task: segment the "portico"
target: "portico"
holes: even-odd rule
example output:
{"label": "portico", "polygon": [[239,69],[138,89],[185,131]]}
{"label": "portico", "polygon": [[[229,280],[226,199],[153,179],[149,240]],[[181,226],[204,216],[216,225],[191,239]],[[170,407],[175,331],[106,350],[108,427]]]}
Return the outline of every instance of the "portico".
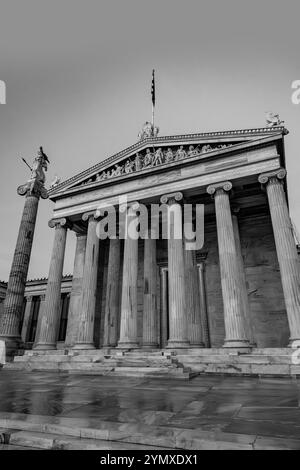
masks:
{"label": "portico", "polygon": [[[120,351],[137,350],[152,351],[162,349],[174,351],[215,348],[240,354],[249,354],[253,349],[297,347],[300,336],[300,282],[298,254],[291,227],[287,204],[283,137],[288,133],[282,126],[255,129],[164,137],[148,137],[90,169],[60,184],[48,194],[54,205],[53,216],[49,225],[54,228],[55,236],[43,313],[40,317],[33,349],[36,355],[38,351],[55,349],[59,325],[59,304],[65,246],[70,232],[75,232],[77,240],[65,346],[65,351],[112,350]],[[178,239],[174,234],[184,226],[184,204],[204,204],[204,243],[195,250],[186,250],[185,238]],[[162,238],[163,214],[159,220],[160,230],[159,237],[153,237],[150,213],[152,204],[163,204],[172,209],[173,216],[168,219],[169,239]],[[121,237],[121,225],[127,233],[129,226],[139,223],[138,204],[143,204],[148,210],[150,230],[141,238]],[[98,223],[103,219],[104,209],[116,210],[116,237],[99,240]],[[197,223],[193,208],[193,225]],[[128,204],[124,216],[124,200]]]}

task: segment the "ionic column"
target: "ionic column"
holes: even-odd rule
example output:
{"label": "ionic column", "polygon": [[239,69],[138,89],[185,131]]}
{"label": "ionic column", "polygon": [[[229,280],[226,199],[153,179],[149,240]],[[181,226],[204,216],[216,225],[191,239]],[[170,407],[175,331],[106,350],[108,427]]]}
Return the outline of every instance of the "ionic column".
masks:
{"label": "ionic column", "polygon": [[223,300],[225,328],[225,342],[223,347],[230,348],[249,348],[250,345],[246,330],[243,300],[240,290],[240,272],[239,267],[231,214],[229,196],[229,192],[232,188],[231,182],[224,182],[211,185],[206,189],[209,194],[214,195],[217,227],[221,280]]}
{"label": "ionic column", "polygon": [[188,339],[187,317],[185,291],[185,276],[184,253],[182,230],[182,212],[181,205],[177,203],[183,199],[182,193],[178,192],[172,194],[168,194],[161,197],[161,203],[165,204],[168,203],[168,268],[169,294],[169,331],[168,348],[188,348],[190,345]]}
{"label": "ionic column", "polygon": [[20,330],[20,322],[22,314],[23,302],[26,283],[36,222],[40,193],[28,191],[25,202],[20,227],[13,259],[5,298],[3,308],[3,312],[0,319],[0,338],[6,342],[7,355],[11,355],[17,349],[21,341]]}
{"label": "ionic column", "polygon": [[240,289],[243,305],[243,309],[245,321],[246,333],[252,347],[255,346],[255,342],[253,333],[253,329],[251,321],[250,304],[249,306],[248,294],[246,284],[246,279],[244,266],[244,262],[242,254],[240,237],[238,219],[237,215],[239,211],[239,207],[234,207],[233,210],[232,219],[234,235],[237,253],[237,258],[240,276],[239,275],[240,283]]}
{"label": "ionic column", "polygon": [[96,302],[97,280],[99,256],[99,239],[97,235],[97,222],[94,212],[90,212],[83,215],[82,219],[88,222],[88,226],[86,248],[84,267],[83,273],[82,292],[80,304],[77,333],[74,348],[77,349],[94,349],[94,326]]}
{"label": "ionic column", "polygon": [[166,349],[168,340],[168,271],[166,267],[162,268],[160,273],[161,277],[161,317],[160,321],[161,339],[161,347]]}
{"label": "ionic column", "polygon": [[124,252],[122,290],[121,313],[120,334],[120,338],[118,343],[118,347],[127,349],[134,348],[138,348],[137,331],[137,287],[138,265],[138,234],[135,232],[134,227],[138,220],[135,212],[135,208],[138,207],[137,202],[129,207],[126,216],[126,232]]}
{"label": "ionic column", "polygon": [[21,335],[21,337],[24,344],[27,340],[28,334],[28,328],[30,327],[32,315],[33,305],[33,296],[27,296],[26,299],[26,303],[22,328]]}
{"label": "ionic column", "polygon": [[70,298],[69,311],[66,335],[65,346],[70,347],[74,346],[77,335],[80,314],[81,302],[83,275],[85,259],[86,248],[87,238],[87,234],[83,233],[76,233],[76,244],[74,264],[72,284],[71,294]]}
{"label": "ionic column", "polygon": [[44,199],[48,199],[48,193],[44,186],[45,178],[43,168],[47,170],[47,164],[48,160],[41,147],[34,161],[33,171],[30,178],[25,184],[18,187],[17,193],[22,196],[26,196],[22,217],[8,283],[6,295],[0,320],[0,339],[5,341],[6,345],[6,352],[7,356],[13,355],[20,345],[21,340],[20,323],[22,314],[24,294],[25,290],[35,228],[38,208],[40,198]]}
{"label": "ionic column", "polygon": [[[157,337],[158,333],[157,328],[157,276],[156,249],[156,240],[151,238],[145,239],[144,248],[144,296],[143,327],[143,348],[155,348],[158,346]],[[149,233],[149,237],[151,237],[151,230]]]}
{"label": "ionic column", "polygon": [[205,265],[202,261],[198,266],[199,284],[200,306],[201,321],[202,329],[202,336],[205,349],[206,348],[210,348],[211,345],[210,340],[210,336],[209,323],[207,313],[206,289],[205,286]]}
{"label": "ionic column", "polygon": [[104,328],[104,340],[103,347],[114,347],[117,345],[118,337],[118,327],[119,305],[119,287],[120,265],[120,239],[116,238],[117,239],[110,239],[109,244],[109,254],[107,279],[105,311]]}
{"label": "ionic column", "polygon": [[46,291],[45,303],[44,307],[43,314],[39,316],[37,332],[38,332],[35,343],[35,349],[45,350],[52,349],[56,349],[56,344],[60,320],[61,294],[61,285],[63,270],[65,251],[68,224],[67,220],[63,218],[64,219],[54,219],[49,222],[49,227],[55,229],[54,243],[52,253],[49,273]]}
{"label": "ionic column", "polygon": [[46,296],[47,295],[43,294],[41,295],[40,296],[40,305],[38,313],[38,319],[37,324],[36,331],[35,335],[33,348],[35,347],[37,339],[39,338],[40,334],[41,321],[40,320],[42,317],[44,310],[45,306],[45,302]]}
{"label": "ionic column", "polygon": [[195,251],[184,249],[185,261],[186,289],[186,306],[188,322],[188,336],[191,347],[204,347],[202,326],[201,321],[200,302],[200,298],[198,276],[198,270],[196,260]]}
{"label": "ionic column", "polygon": [[261,174],[258,179],[260,183],[265,184],[267,192],[272,223],[277,254],[280,270],[283,290],[290,331],[290,347],[299,347],[300,335],[300,269],[299,258],[293,234],[293,229],[288,209],[283,183],[286,173],[285,169],[280,169],[272,172]]}

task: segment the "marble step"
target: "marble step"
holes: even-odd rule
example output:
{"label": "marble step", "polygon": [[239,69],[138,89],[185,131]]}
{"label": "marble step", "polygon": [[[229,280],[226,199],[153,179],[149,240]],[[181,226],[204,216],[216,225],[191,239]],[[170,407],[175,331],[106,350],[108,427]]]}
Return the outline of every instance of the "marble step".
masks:
{"label": "marble step", "polygon": [[9,451],[22,450],[40,450],[39,448],[31,447],[26,447],[14,445],[4,444],[0,444],[0,451],[5,450]]}
{"label": "marble step", "polygon": [[7,364],[5,368],[9,370],[43,371],[56,371],[74,373],[89,374],[104,375],[125,376],[130,377],[167,378],[172,376],[181,379],[188,379],[195,375],[195,372],[192,373],[188,368],[181,368],[169,366],[149,367],[135,367],[121,366],[111,367],[101,363],[64,363],[40,361],[40,362],[35,361],[33,362],[19,362]]}
{"label": "marble step", "polygon": [[285,355],[277,355],[271,356],[254,354],[248,355],[231,356],[224,354],[222,355],[192,355],[194,356],[186,355],[177,355],[176,359],[180,362],[192,364],[202,363],[206,364],[207,363],[232,364],[292,364],[292,360],[291,356]]}
{"label": "marble step", "polygon": [[[18,438],[17,433],[10,443],[26,446],[30,443],[41,448],[50,448],[54,436],[57,441],[71,441],[68,436],[72,438],[91,439],[95,441],[106,441],[108,450],[110,444],[115,443],[117,449],[120,444],[125,445],[119,449],[130,449],[130,445],[140,445],[143,449],[148,449],[149,442],[153,448],[166,449],[184,449],[188,450],[217,449],[246,449],[251,450],[257,436],[243,434],[225,433],[217,431],[205,431],[163,426],[164,427],[139,423],[120,423],[90,418],[91,419],[53,417],[49,416],[27,415],[8,413],[0,413],[0,426],[8,426],[12,429],[25,432]],[[45,435],[44,442],[41,434]]]}
{"label": "marble step", "polygon": [[146,367],[155,365],[155,366],[159,367],[167,365],[171,367],[176,367],[176,364],[171,362],[168,358],[161,357],[149,358],[134,358],[122,357],[102,358],[91,356],[48,356],[46,355],[40,356],[34,355],[36,356],[19,356],[15,357],[14,363],[58,363],[62,364],[65,363],[69,364],[76,363],[96,363],[103,364],[110,367],[122,366],[124,364],[125,366],[138,367],[142,366]]}
{"label": "marble step", "polygon": [[182,361],[184,365],[189,367],[192,372],[197,372],[200,374],[223,374],[238,375],[271,376],[300,376],[300,365],[280,364],[259,364],[227,363],[192,363],[189,361]]}
{"label": "marble step", "polygon": [[112,442],[98,439],[74,437],[70,436],[62,436],[58,434],[54,434],[41,432],[19,431],[12,431],[9,436],[8,446],[12,450],[16,447],[20,449],[37,449],[60,450],[144,450],[142,449],[151,450],[160,450],[163,448],[156,446],[147,446],[143,445],[118,442]]}
{"label": "marble step", "polygon": [[0,412],[0,427],[10,427],[9,444],[3,444],[7,446],[22,447],[29,449],[57,449],[74,450],[78,449],[113,450],[149,450],[153,449],[160,450],[166,449],[201,450],[239,450],[272,449],[276,450],[287,449],[300,450],[300,439],[283,437],[269,437],[256,434],[230,433],[217,430],[189,429],[166,426],[158,426],[139,423],[121,423],[106,421],[90,418],[69,418],[19,414]]}

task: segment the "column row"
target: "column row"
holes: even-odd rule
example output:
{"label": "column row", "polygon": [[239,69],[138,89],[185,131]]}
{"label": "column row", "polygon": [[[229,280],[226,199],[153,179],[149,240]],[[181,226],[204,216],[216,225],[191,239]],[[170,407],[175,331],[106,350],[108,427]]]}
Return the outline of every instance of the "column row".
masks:
{"label": "column row", "polygon": [[[207,320],[200,311],[202,302],[194,253],[185,249],[184,239],[182,235],[182,193],[172,193],[162,197],[161,202],[167,205],[172,216],[168,218],[168,312],[169,334],[167,347],[174,348],[202,347],[208,343],[207,332]],[[249,306],[236,211],[232,212],[230,202],[231,182],[227,181],[208,186],[207,191],[214,198],[216,218],[225,329],[224,347],[247,351],[254,343]],[[133,237],[131,232],[130,236],[125,237],[124,248],[121,308],[118,301],[120,258],[120,240],[110,240],[104,325],[104,347],[139,348],[137,332],[138,235]],[[96,230],[97,222],[94,212],[82,216],[88,225],[87,234],[78,234],[66,345],[81,349],[94,348],[94,327],[99,259],[99,241]],[[300,281],[298,256],[294,240],[282,181],[285,176],[285,170],[260,175],[259,181],[266,186],[291,335],[290,345],[295,346],[300,339]],[[55,239],[46,294],[44,313],[39,321],[36,349],[52,349],[56,347],[56,338],[59,320],[60,291],[65,247],[68,224],[64,218],[51,223],[55,228]],[[144,258],[144,277],[143,348],[154,348],[158,346],[156,239],[145,239]],[[134,204],[128,208],[126,220],[126,233],[138,221]],[[118,321],[120,309],[120,333],[118,341]],[[181,229],[181,237],[177,234]]]}

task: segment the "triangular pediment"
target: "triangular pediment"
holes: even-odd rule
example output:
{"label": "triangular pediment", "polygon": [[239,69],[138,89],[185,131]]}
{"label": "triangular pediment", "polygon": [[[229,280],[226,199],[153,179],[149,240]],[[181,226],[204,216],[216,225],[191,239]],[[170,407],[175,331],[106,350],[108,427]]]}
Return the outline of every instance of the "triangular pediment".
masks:
{"label": "triangular pediment", "polygon": [[115,181],[119,178],[141,174],[155,169],[164,168],[175,163],[181,164],[187,161],[204,158],[218,154],[227,153],[232,150],[252,144],[262,142],[276,136],[280,137],[287,132],[284,127],[279,127],[206,133],[156,137],[144,139],[71,178],[61,183],[49,191],[50,198],[55,198],[66,193],[81,190]]}

